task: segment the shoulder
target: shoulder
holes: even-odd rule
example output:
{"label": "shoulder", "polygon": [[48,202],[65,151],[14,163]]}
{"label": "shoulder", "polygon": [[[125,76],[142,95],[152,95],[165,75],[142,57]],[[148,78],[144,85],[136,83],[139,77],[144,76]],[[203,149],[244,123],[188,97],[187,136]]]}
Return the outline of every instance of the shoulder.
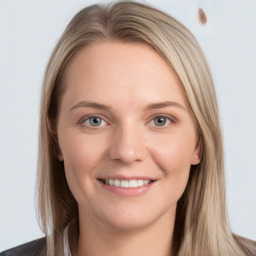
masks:
{"label": "shoulder", "polygon": [[20,245],[16,247],[12,248],[0,253],[0,256],[41,256],[45,255],[46,247],[46,237],[42,238]]}
{"label": "shoulder", "polygon": [[235,240],[242,250],[244,251],[245,255],[252,256],[256,256],[256,241],[251,240],[237,235],[235,234],[233,234],[233,236]]}

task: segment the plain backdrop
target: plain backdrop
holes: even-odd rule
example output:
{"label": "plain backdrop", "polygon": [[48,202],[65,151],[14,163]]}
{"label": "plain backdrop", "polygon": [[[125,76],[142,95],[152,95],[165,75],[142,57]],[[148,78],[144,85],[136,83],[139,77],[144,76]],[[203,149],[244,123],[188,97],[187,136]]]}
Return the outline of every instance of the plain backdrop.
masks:
{"label": "plain backdrop", "polygon": [[[37,155],[37,145],[40,90],[45,67],[50,54],[57,40],[70,20],[81,8],[96,2],[89,0],[40,0],[0,0],[0,251],[29,241],[44,236],[38,225],[35,212],[34,197]],[[197,38],[202,47],[209,62],[215,82],[218,97],[225,144],[227,196],[230,220],[233,231],[239,234],[256,240],[256,169],[255,165],[256,157],[256,17],[256,0],[166,0],[158,1],[146,1],[167,12],[176,18],[189,28]],[[199,24],[197,14],[199,7],[203,8],[208,18],[208,23],[204,26]]]}

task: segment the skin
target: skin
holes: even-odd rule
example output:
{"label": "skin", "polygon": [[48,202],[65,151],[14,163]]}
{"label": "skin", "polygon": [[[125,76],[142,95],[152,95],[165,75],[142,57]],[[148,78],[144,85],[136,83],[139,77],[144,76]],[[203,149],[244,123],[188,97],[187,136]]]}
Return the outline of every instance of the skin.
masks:
{"label": "skin", "polygon": [[[183,193],[188,181],[190,167],[199,163],[199,149],[196,127],[191,112],[188,107],[180,82],[175,73],[165,61],[151,47],[141,43],[127,43],[115,41],[93,43],[75,56],[68,68],[65,81],[65,92],[61,101],[57,124],[57,131],[60,151],[59,160],[64,162],[67,181],[71,191],[78,203],[80,232],[79,243],[74,253],[79,256],[86,255],[112,255],[125,256],[130,255],[161,256],[170,255],[172,250],[172,240],[177,202]],[[98,178],[120,175],[126,178],[146,176],[156,180],[146,192],[138,196],[122,196],[105,190]],[[99,109],[80,102],[86,102],[108,105],[110,109]],[[88,115],[100,117],[96,127],[91,125]],[[150,105],[165,102],[173,102],[169,106],[159,105],[154,108],[145,108]],[[159,117],[164,114],[166,118]]]}

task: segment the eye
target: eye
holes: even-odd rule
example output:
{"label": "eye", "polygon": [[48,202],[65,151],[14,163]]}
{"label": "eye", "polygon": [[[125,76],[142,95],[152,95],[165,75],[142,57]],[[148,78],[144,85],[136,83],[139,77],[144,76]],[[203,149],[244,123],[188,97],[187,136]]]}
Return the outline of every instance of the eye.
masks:
{"label": "eye", "polygon": [[154,118],[150,123],[152,124],[153,121],[153,125],[159,127],[163,127],[167,125],[167,124],[174,123],[174,119],[173,121],[171,118],[164,116],[158,116]]}
{"label": "eye", "polygon": [[81,122],[81,124],[85,124],[86,126],[97,127],[102,126],[107,124],[103,119],[97,116],[93,116],[89,117],[85,119]]}

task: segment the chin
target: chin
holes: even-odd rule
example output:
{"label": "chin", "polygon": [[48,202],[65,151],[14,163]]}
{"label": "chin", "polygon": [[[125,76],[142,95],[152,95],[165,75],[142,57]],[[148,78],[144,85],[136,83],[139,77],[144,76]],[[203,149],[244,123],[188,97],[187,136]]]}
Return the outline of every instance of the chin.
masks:
{"label": "chin", "polygon": [[138,207],[138,205],[130,208],[127,204],[121,206],[115,207],[111,209],[106,207],[99,212],[98,219],[106,226],[114,231],[120,231],[124,232],[125,231],[129,232],[142,230],[158,224],[163,223],[163,219],[166,224],[166,220],[171,222],[172,217],[173,213],[175,214],[176,207],[173,207],[173,211],[170,211],[170,209],[163,208],[152,205],[152,208],[148,207]]}
{"label": "chin", "polygon": [[151,218],[152,219],[148,219],[142,216],[128,216],[124,215],[126,216],[120,216],[116,218],[106,219],[105,218],[105,223],[108,227],[114,231],[125,232],[129,232],[141,230],[146,228],[155,221]]}

